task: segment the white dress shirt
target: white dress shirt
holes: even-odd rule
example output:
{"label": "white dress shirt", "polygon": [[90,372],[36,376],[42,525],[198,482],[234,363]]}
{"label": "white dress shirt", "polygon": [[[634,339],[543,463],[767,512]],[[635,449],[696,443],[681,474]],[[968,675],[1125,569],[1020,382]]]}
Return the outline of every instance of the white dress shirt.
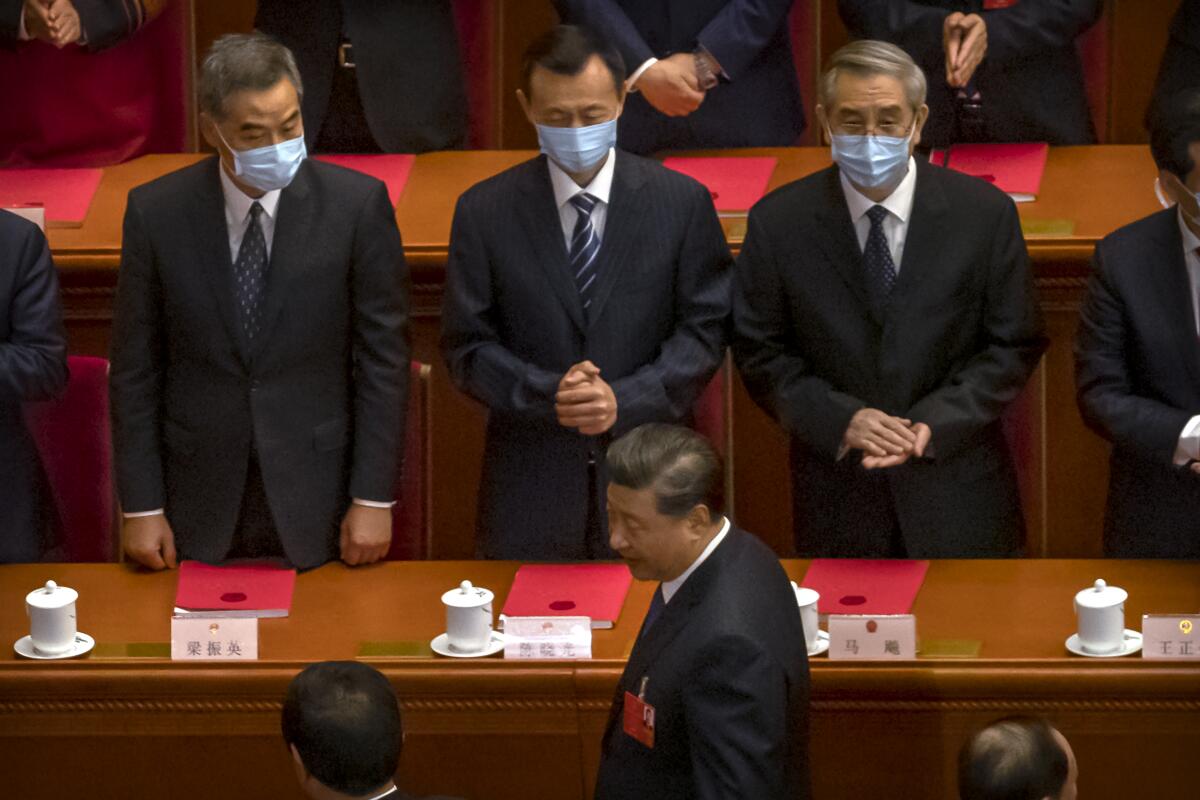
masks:
{"label": "white dress shirt", "polygon": [[586,188],[582,188],[560,167],[551,159],[547,159],[556,204],[559,214],[565,243],[569,253],[574,230],[579,214],[578,210],[569,202],[572,197],[582,192],[588,193],[598,200],[591,213],[591,220],[598,239],[602,241],[617,156],[615,149],[610,149],[604,164]]}
{"label": "white dress shirt", "polygon": [[723,540],[731,527],[728,518],[724,518],[722,527],[694,562],[678,577],[670,581],[666,581],[661,584],[663,596],[664,605],[668,603],[694,571],[706,560]]}
{"label": "white dress shirt", "polygon": [[[1188,272],[1196,336],[1200,336],[1200,255],[1197,251],[1200,247],[1200,240],[1187,225],[1181,211],[1177,211],[1179,225],[1181,232],[1186,266]],[[1181,433],[1174,459],[1176,464],[1182,466],[1190,460],[1200,460],[1200,414],[1191,418]]]}
{"label": "white dress shirt", "polygon": [[[250,210],[254,202],[258,201],[264,210],[259,220],[265,240],[268,260],[272,249],[276,217],[281,190],[273,190],[258,198],[251,198],[235,185],[222,164],[218,169],[225,203],[225,217],[231,253],[231,261],[236,264],[239,249],[250,223]],[[354,497],[353,502],[358,505],[377,508],[390,508],[396,504],[392,502],[369,501]],[[125,519],[131,518],[164,514],[163,508],[147,511],[122,513]]]}
{"label": "white dress shirt", "polygon": [[282,190],[273,190],[258,198],[250,197],[234,184],[223,165],[219,169],[222,191],[225,203],[225,216],[230,245],[231,261],[236,264],[239,249],[250,223],[250,210],[254,202],[259,202],[263,209],[263,213],[260,217],[260,224],[265,240],[268,260],[271,253],[278,204]]}
{"label": "white dress shirt", "polygon": [[864,251],[871,226],[867,213],[874,205],[882,205],[889,213],[881,223],[897,275],[900,270],[905,242],[913,205],[916,181],[916,170],[915,159],[910,156],[906,175],[892,193],[878,204],[861,193],[853,186],[844,173],[839,176],[854,227],[860,249]]}

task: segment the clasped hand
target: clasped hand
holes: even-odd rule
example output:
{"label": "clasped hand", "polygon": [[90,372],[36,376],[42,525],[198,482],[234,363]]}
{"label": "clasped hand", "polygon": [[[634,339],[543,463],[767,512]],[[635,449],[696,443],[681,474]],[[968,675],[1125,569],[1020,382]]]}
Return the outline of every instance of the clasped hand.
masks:
{"label": "clasped hand", "polygon": [[601,434],[609,430],[617,419],[617,401],[611,388],[600,376],[600,369],[588,359],[572,366],[561,379],[555,397],[555,409],[558,422],[565,427],[576,429],[581,434],[592,436]]}
{"label": "clasped hand", "polygon": [[61,48],[79,41],[82,35],[82,28],[78,12],[70,0],[24,0],[24,20],[26,30],[31,37]]}
{"label": "clasped hand", "polygon": [[867,469],[878,469],[894,467],[905,463],[912,457],[923,457],[931,439],[932,432],[927,424],[919,422],[914,424],[911,420],[892,416],[876,409],[864,408],[855,413],[844,436],[844,443],[848,448],[863,451],[862,466]]}

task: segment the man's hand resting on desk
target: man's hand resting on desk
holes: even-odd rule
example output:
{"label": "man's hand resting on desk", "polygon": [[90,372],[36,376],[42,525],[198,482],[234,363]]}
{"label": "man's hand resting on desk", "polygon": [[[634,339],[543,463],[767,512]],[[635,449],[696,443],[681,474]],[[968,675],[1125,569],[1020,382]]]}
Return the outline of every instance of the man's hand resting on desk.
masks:
{"label": "man's hand resting on desk", "polygon": [[121,534],[124,552],[127,556],[145,567],[156,570],[176,567],[176,554],[173,532],[165,515],[160,513],[151,515],[125,518],[122,523]]}

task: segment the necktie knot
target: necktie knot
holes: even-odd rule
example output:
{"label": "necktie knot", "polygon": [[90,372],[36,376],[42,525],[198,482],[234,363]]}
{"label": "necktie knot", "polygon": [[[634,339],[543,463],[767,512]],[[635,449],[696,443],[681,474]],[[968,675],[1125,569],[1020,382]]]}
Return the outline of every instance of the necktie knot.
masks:
{"label": "necktie knot", "polygon": [[867,211],[867,215],[873,226],[879,226],[888,214],[888,210],[883,205],[874,205]]}
{"label": "necktie knot", "polygon": [[249,214],[252,222],[258,222],[260,217],[264,210],[261,204],[257,201],[255,201],[250,208]]}
{"label": "necktie knot", "polygon": [[580,192],[570,198],[569,201],[582,216],[589,216],[599,201],[596,197],[584,192]]}

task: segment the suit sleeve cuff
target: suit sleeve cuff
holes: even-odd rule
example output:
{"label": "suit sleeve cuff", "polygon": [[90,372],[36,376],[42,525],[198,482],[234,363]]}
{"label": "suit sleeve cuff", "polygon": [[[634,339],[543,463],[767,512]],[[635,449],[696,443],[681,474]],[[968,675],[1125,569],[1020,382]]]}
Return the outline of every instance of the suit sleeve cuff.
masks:
{"label": "suit sleeve cuff", "polygon": [[657,58],[651,57],[644,62],[627,78],[626,83],[627,91],[631,92],[636,91],[636,83],[645,71],[658,62]]}
{"label": "suit sleeve cuff", "polygon": [[1182,466],[1193,460],[1200,460],[1200,414],[1191,418],[1185,426],[1179,438],[1174,458],[1175,465]]}
{"label": "suit sleeve cuff", "polygon": [[355,505],[371,508],[390,509],[396,505],[395,501],[388,502],[367,500],[359,498],[353,498],[352,502]]}
{"label": "suit sleeve cuff", "polygon": [[123,512],[122,517],[126,519],[163,515],[166,511],[161,508],[152,510],[136,512]]}

